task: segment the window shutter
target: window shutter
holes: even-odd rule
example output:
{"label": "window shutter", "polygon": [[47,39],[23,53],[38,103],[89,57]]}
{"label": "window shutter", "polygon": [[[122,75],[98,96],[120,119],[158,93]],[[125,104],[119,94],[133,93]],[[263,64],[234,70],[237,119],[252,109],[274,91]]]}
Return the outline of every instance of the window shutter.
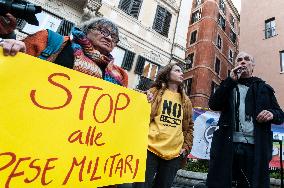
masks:
{"label": "window shutter", "polygon": [[215,66],[215,71],[219,76],[220,72],[220,61],[217,57],[216,59]]}
{"label": "window shutter", "polygon": [[63,19],[61,22],[60,26],[57,31],[58,33],[64,36],[68,36],[71,32],[72,27],[75,25],[74,23],[67,20]]}
{"label": "window shutter", "polygon": [[121,0],[119,6],[119,8],[125,12],[126,13],[128,13],[131,5],[131,2],[133,1],[129,0]]}
{"label": "window shutter", "polygon": [[145,61],[147,59],[143,58],[145,57],[139,56],[137,62],[134,72],[139,75],[142,75],[144,69]]}
{"label": "window shutter", "polygon": [[162,33],[163,28],[164,16],[165,9],[162,7],[158,6],[157,9],[157,10],[154,22],[153,29],[160,33]]}
{"label": "window shutter", "polygon": [[167,37],[168,37],[169,27],[170,29],[171,18],[172,16],[167,10],[166,14],[165,23],[164,21],[163,35]]}
{"label": "window shutter", "polygon": [[123,59],[123,61],[121,67],[125,69],[126,70],[130,71],[132,67],[134,58],[135,57],[135,53],[127,50]]}
{"label": "window shutter", "polygon": [[152,28],[156,31],[162,35],[166,37],[168,37],[168,33],[170,26],[171,18],[172,16],[169,11],[168,11],[164,8],[160,6],[157,6],[157,8],[154,23]]}
{"label": "window shutter", "polygon": [[133,0],[131,8],[129,12],[130,15],[136,18],[138,18],[140,9],[142,4],[142,0]]}

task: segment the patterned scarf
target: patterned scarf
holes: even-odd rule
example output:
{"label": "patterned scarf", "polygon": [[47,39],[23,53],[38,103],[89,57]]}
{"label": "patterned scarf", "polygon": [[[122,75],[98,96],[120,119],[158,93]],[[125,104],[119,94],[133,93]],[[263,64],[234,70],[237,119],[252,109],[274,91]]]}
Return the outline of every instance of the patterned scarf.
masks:
{"label": "patterned scarf", "polygon": [[94,48],[91,42],[83,32],[79,28],[74,28],[72,31],[73,38],[72,43],[72,48],[74,52],[74,65],[73,69],[86,74],[111,82],[115,84],[121,85],[125,86],[124,82],[126,74],[122,74],[118,67],[114,65],[114,60],[110,53],[107,57]]}

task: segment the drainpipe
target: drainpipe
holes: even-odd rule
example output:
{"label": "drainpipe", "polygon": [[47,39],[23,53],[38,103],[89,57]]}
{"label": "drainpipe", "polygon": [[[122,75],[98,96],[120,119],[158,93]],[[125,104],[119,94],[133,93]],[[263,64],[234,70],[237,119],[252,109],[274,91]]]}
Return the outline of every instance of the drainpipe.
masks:
{"label": "drainpipe", "polygon": [[173,52],[176,36],[177,28],[179,20],[180,13],[181,9],[182,1],[184,0],[181,0],[180,3],[177,16],[177,21],[175,26],[174,33],[173,42],[171,48],[171,57],[169,62],[170,64],[173,58]]}

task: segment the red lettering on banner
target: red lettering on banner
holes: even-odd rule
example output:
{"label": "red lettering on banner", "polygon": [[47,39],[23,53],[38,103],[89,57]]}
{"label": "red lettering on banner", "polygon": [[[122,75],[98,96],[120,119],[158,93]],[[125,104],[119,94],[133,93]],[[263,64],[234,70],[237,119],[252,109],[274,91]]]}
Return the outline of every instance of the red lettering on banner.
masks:
{"label": "red lettering on banner", "polygon": [[11,158],[10,162],[5,165],[2,167],[0,167],[0,171],[1,171],[11,166],[16,160],[16,155],[14,153],[10,152],[5,152],[7,153],[2,153],[1,152],[0,157],[3,156],[7,156],[11,157]]}
{"label": "red lettering on banner", "polygon": [[86,89],[83,97],[82,100],[80,108],[79,117],[80,120],[83,120],[83,117],[85,104],[87,97],[88,94],[90,89],[104,90],[102,88],[94,86],[81,86],[78,88],[84,88]]}
{"label": "red lettering on banner", "polygon": [[66,185],[67,184],[70,177],[75,166],[78,166],[76,167],[80,166],[79,179],[80,182],[84,181],[83,180],[83,172],[86,159],[86,156],[83,156],[85,157],[81,160],[82,161],[78,163],[77,159],[75,158],[77,157],[73,157],[73,161],[70,169],[64,180],[62,185]]}
{"label": "red lettering on banner", "polygon": [[[75,166],[80,168],[80,171],[78,175],[79,181],[82,182],[84,180],[83,175],[84,170],[86,162],[86,156],[84,156],[84,158],[79,163],[75,156],[73,159],[73,161],[70,169],[66,176],[64,181],[62,185],[66,185],[67,184]],[[96,176],[98,167],[99,165],[99,157],[97,157],[93,168],[91,178],[90,176],[90,181],[94,181],[102,178],[100,177],[102,176]],[[93,162],[94,161],[90,160],[88,166],[87,173],[90,173]]]}
{"label": "red lettering on banner", "polygon": [[[129,106],[130,102],[130,98],[127,94],[123,93],[119,93],[116,97],[114,101],[114,99],[110,94],[104,93],[105,94],[100,94],[96,100],[95,100],[93,108],[93,116],[94,120],[98,123],[106,123],[111,117],[113,115],[112,119],[113,123],[116,123],[116,120],[117,112],[120,111],[124,110]],[[70,104],[70,103],[72,99],[72,94],[70,90],[65,86],[55,81],[54,82],[54,78],[59,77],[63,77],[69,79],[67,80],[71,80],[71,79],[67,74],[61,73],[54,73],[50,75],[49,74],[48,81],[49,83],[63,90],[66,94],[66,99],[64,103],[60,105],[56,106],[49,107],[39,103],[37,98],[36,97],[37,90],[31,90],[30,94],[30,98],[33,104],[38,107],[42,109],[49,110],[54,110],[63,108]],[[87,99],[90,94],[90,90],[92,89],[100,91],[104,90],[100,87],[94,86],[80,86],[79,89],[85,89],[82,99],[79,111],[79,120],[83,120],[84,118],[84,112],[87,101]],[[102,99],[104,99],[109,100],[109,105],[106,109],[108,110],[106,116],[101,119],[98,118],[98,113],[99,115],[101,111],[98,107],[99,104],[102,104]],[[123,98],[126,100],[126,104],[121,104],[121,102],[120,102]]]}
{"label": "red lettering on banner", "polygon": [[[0,157],[8,156],[6,157],[11,157],[11,159],[7,164],[2,167],[0,167],[0,171],[7,169],[15,163],[15,165],[11,172],[7,178],[7,179],[5,182],[5,188],[10,188],[10,186],[12,179],[20,176],[24,176],[26,170],[27,171],[30,169],[34,169],[36,170],[36,174],[32,179],[24,178],[23,182],[28,184],[34,182],[40,175],[41,171],[41,167],[35,164],[36,161],[39,161],[39,159],[35,159],[31,160],[31,157],[22,157],[17,160],[17,155],[11,152],[5,152],[7,153],[2,153],[1,152]],[[55,168],[55,166],[50,167],[49,164],[52,160],[53,161],[57,160],[57,158],[50,158],[46,161],[45,165],[41,178],[41,182],[43,186],[47,185],[52,182],[52,180],[47,183],[46,182],[46,177],[47,171],[49,171]],[[19,169],[19,166],[26,166],[21,168],[25,169],[25,171],[20,171],[18,172],[17,173],[17,169]],[[24,168],[28,165],[24,165],[25,160],[29,164],[28,167],[30,168]]]}
{"label": "red lettering on banner", "polygon": [[119,153],[117,154],[109,157],[113,159],[112,160],[110,170],[109,177],[112,177],[113,171],[113,167],[115,160],[117,156],[122,155]]}
{"label": "red lettering on banner", "polygon": [[[126,169],[127,169],[126,167],[127,165],[130,170],[132,174],[133,173],[130,162],[133,160],[133,155],[128,155],[125,160],[124,174],[125,172],[126,174]],[[131,160],[128,159],[129,157],[130,159]]]}
{"label": "red lettering on banner", "polygon": [[139,165],[139,159],[136,159],[136,164],[134,172],[132,179],[134,179],[136,176],[138,171]]}
{"label": "red lettering on banner", "polygon": [[42,185],[46,185],[50,184],[53,180],[50,180],[47,184],[46,179],[46,175],[47,171],[51,170],[55,168],[55,166],[49,166],[49,163],[53,161],[58,160],[58,158],[51,158],[47,159],[45,166],[43,170],[42,177],[41,176],[41,181]]}
{"label": "red lettering on banner", "polygon": [[[96,100],[94,104],[93,111],[93,116],[94,120],[98,123],[103,123],[107,122],[110,118],[113,113],[113,123],[115,123],[116,119],[117,111],[121,111],[127,108],[130,102],[130,98],[127,94],[123,93],[119,93],[116,98],[116,100],[114,100],[112,96],[108,94],[104,93],[105,94],[101,94]],[[79,113],[79,119],[82,120],[84,119],[84,113],[87,97],[91,94],[89,94],[90,89],[101,90],[99,91],[103,90],[102,88],[95,86],[81,86],[78,88],[84,88],[85,90],[82,100]],[[101,112],[99,111],[102,110],[96,107],[103,102],[100,101],[104,98],[107,98],[109,101],[109,105],[107,109],[108,111],[107,115],[101,120],[98,119],[97,114]],[[123,96],[126,100],[126,104],[122,105],[121,106],[120,102],[122,99]],[[115,101],[115,105],[113,105],[114,103]]]}
{"label": "red lettering on banner", "polygon": [[[104,94],[100,96],[97,100],[94,106],[93,114],[94,118],[97,123],[105,123],[110,117],[112,113],[113,107],[113,101],[112,97],[108,94]],[[108,96],[110,101],[109,112],[107,116],[104,120],[100,121],[98,120],[96,116],[97,106],[99,103],[99,102],[104,96]]]}
{"label": "red lettering on banner", "polygon": [[[113,123],[115,123],[116,117],[116,113],[118,110],[122,110],[126,109],[126,108],[129,104],[130,103],[130,99],[128,95],[124,93],[119,93],[116,100],[114,111],[113,119]],[[124,96],[126,98],[127,102],[124,106],[120,107],[118,107],[118,103],[119,103],[120,96]]]}
{"label": "red lettering on banner", "polygon": [[39,177],[41,170],[40,166],[35,166],[34,163],[40,159],[35,159],[30,163],[29,168],[34,169],[32,168],[36,169],[37,173],[34,178],[30,180],[27,178],[23,181],[26,183],[31,183],[37,179]]}
{"label": "red lettering on banner", "polygon": [[[96,176],[98,177],[95,176],[97,171],[99,161],[99,157],[97,157],[95,165],[93,169],[93,171],[92,175],[90,179],[90,181],[92,181],[96,180],[101,179],[101,176]],[[90,163],[92,162],[91,160]]]}
{"label": "red lettering on banner", "polygon": [[72,93],[64,86],[63,85],[58,83],[53,80],[53,77],[58,76],[64,77],[70,80],[70,78],[67,74],[61,73],[53,73],[48,77],[48,81],[53,85],[58,87],[62,89],[66,92],[66,97],[67,95],[66,101],[63,105],[52,107],[50,107],[44,106],[38,103],[35,98],[36,90],[32,90],[30,94],[30,97],[34,105],[40,108],[48,110],[53,110],[63,108],[68,105],[71,101],[72,97]]}
{"label": "red lettering on banner", "polygon": [[106,144],[103,142],[99,142],[99,140],[102,136],[102,132],[96,132],[96,126],[94,127],[89,126],[88,131],[85,138],[85,141],[83,141],[83,131],[79,130],[73,132],[68,138],[68,142],[72,143],[77,142],[79,142],[81,144],[86,144],[88,146],[93,146],[95,144],[97,146],[102,146]]}
{"label": "red lettering on banner", "polygon": [[[134,161],[133,160],[133,155],[129,155],[125,157],[127,158],[122,157],[120,153],[112,155],[110,157],[106,159],[105,163],[100,163],[100,157],[96,157],[95,160],[88,160],[86,156],[85,156],[80,160],[75,157],[74,157],[71,165],[62,185],[66,185],[69,181],[71,178],[72,173],[73,173],[77,172],[78,173],[73,175],[77,176],[77,177],[80,182],[87,181],[95,181],[101,179],[102,179],[102,177],[100,173],[102,173],[107,174],[103,177],[109,176],[109,178],[116,176],[118,177],[122,177],[127,171],[126,169],[127,167],[131,170],[127,172],[132,174],[134,174],[132,176],[133,180],[136,176],[139,168],[139,158]],[[104,164],[104,168],[99,171],[98,172],[99,166],[103,165]],[[107,162],[112,161],[109,163]]]}
{"label": "red lettering on banner", "polygon": [[11,173],[8,177],[7,182],[6,180],[5,188],[9,188],[9,185],[12,179],[13,178],[24,175],[24,171],[18,172],[16,172],[16,171],[18,167],[22,161],[26,161],[31,159],[30,157],[27,157],[23,158],[19,158],[19,159]]}
{"label": "red lettering on banner", "polygon": [[120,159],[119,160],[116,166],[115,173],[116,174],[119,169],[120,175],[120,177],[122,177],[123,167],[123,159],[122,158]]}

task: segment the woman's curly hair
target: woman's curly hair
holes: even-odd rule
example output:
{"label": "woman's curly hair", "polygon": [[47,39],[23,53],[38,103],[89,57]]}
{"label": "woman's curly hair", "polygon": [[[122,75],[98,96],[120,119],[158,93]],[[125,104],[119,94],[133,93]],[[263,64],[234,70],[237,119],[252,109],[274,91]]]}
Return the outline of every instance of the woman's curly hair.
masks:
{"label": "woman's curly hair", "polygon": [[[169,64],[160,69],[153,84],[152,84],[151,88],[154,87],[158,88],[156,89],[162,89],[160,88],[164,87],[168,88],[168,83],[170,80],[170,73],[173,67],[173,66],[177,65],[178,66],[183,70],[183,64],[179,63],[169,63]],[[180,93],[183,89],[183,85],[182,82],[179,86],[179,91]]]}

